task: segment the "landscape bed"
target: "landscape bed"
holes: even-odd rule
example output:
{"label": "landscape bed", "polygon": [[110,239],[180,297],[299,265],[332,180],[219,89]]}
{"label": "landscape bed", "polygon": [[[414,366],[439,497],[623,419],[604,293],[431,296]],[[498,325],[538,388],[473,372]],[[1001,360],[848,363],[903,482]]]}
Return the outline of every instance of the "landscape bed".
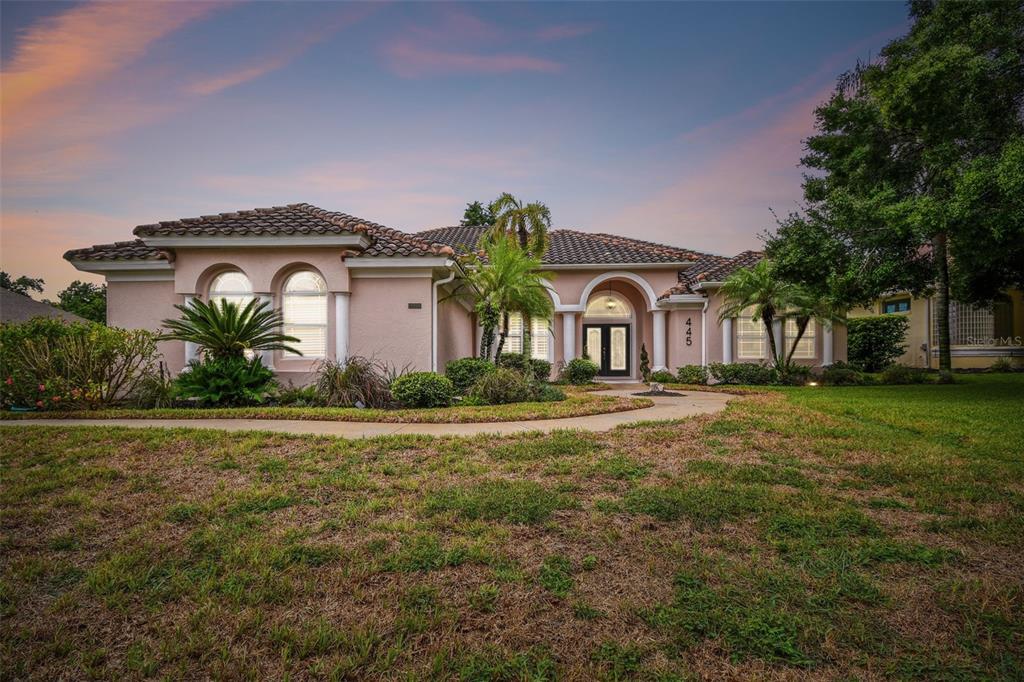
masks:
{"label": "landscape bed", "polygon": [[201,430],[2,425],[2,551],[0,557],[0,655],[10,678],[421,679],[1019,679],[1024,655],[1024,424],[1020,416],[1024,376],[959,377],[956,385],[780,389],[734,399],[723,413],[676,422],[642,423],[599,434],[570,432],[462,439],[402,436],[354,440]]}
{"label": "landscape bed", "polygon": [[263,406],[222,408],[173,408],[151,409],[114,408],[95,410],[20,412],[0,412],[1,420],[62,419],[235,419],[302,420],[404,423],[486,423],[578,417],[635,410],[651,406],[653,402],[647,399],[610,396],[591,391],[568,394],[565,400],[546,402],[525,402],[502,405],[460,406],[439,408],[399,409]]}

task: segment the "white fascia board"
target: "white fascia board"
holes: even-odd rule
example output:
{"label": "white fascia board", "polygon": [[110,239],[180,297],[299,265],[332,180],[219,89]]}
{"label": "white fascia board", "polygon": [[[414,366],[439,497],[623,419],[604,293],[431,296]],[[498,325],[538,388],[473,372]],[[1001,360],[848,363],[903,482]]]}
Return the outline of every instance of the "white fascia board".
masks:
{"label": "white fascia board", "polygon": [[137,259],[133,260],[68,260],[79,271],[102,274],[112,272],[122,272],[126,271],[141,272],[168,272],[173,273],[173,266],[170,262],[163,260],[150,260]]}
{"label": "white fascia board", "polygon": [[693,265],[693,261],[682,261],[678,262],[652,263],[604,263],[582,264],[545,264],[542,266],[544,270],[567,270],[620,269],[683,269]]}
{"label": "white fascia board", "polygon": [[326,235],[303,235],[261,236],[241,235],[232,237],[214,236],[172,236],[162,237],[158,236],[141,238],[146,245],[154,247],[179,248],[268,248],[318,246],[330,246],[366,248],[370,243],[369,237],[358,234],[330,234]]}
{"label": "white fascia board", "polygon": [[722,286],[724,282],[707,281],[705,282],[699,282],[691,287],[698,290],[718,288]]}
{"label": "white fascia board", "polygon": [[672,304],[698,304],[702,305],[707,299],[705,296],[696,294],[675,294],[659,300],[659,305]]}
{"label": "white fascia board", "polygon": [[449,268],[454,265],[454,261],[446,257],[356,257],[345,258],[344,263],[349,269],[377,269],[400,268]]}
{"label": "white fascia board", "polygon": [[384,268],[362,269],[355,269],[349,274],[353,278],[363,279],[382,278],[431,278],[433,274],[433,268]]}

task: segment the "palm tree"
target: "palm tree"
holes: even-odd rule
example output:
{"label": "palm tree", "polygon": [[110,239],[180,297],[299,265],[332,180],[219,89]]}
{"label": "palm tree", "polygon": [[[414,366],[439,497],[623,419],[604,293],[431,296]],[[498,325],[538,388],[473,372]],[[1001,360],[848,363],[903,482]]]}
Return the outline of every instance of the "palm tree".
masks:
{"label": "palm tree", "polygon": [[[480,358],[488,359],[500,357],[509,329],[510,313],[517,312],[525,317],[549,317],[553,309],[545,280],[552,274],[540,271],[540,259],[523,251],[511,237],[487,235],[481,245],[485,256],[471,256],[464,262],[466,275],[461,286],[452,296],[471,295],[475,300],[475,308],[482,327]],[[495,328],[500,323],[498,344],[492,357],[492,342]]]}
{"label": "palm tree", "polygon": [[752,320],[756,322],[760,320],[764,325],[769,343],[772,359],[777,368],[782,366],[783,360],[773,332],[773,325],[776,318],[780,318],[796,297],[797,291],[795,286],[778,278],[770,261],[766,259],[758,262],[755,266],[738,270],[727,278],[721,289],[725,300],[719,312],[719,321],[729,318],[737,317],[752,307]]}
{"label": "palm tree", "polygon": [[[548,235],[551,225],[551,216],[549,208],[542,202],[533,202],[525,204],[508,192],[501,194],[488,208],[494,220],[491,236],[508,235],[517,240],[520,248],[538,258],[543,258],[548,246]],[[530,356],[532,343],[532,328],[531,315],[524,313],[523,353]]]}
{"label": "palm tree", "polygon": [[491,235],[508,234],[516,238],[521,248],[539,258],[543,257],[548,247],[548,232],[551,226],[551,218],[550,209],[542,202],[533,202],[525,204],[508,192],[501,194],[488,208],[494,219]]}
{"label": "palm tree", "polygon": [[237,303],[224,300],[208,303],[194,299],[187,305],[174,305],[182,314],[182,319],[165,319],[162,324],[170,330],[159,336],[157,340],[176,340],[194,343],[205,353],[215,359],[243,358],[246,351],[281,350],[301,355],[301,352],[286,344],[299,342],[300,339],[282,334],[278,330],[283,322],[281,312],[267,308],[270,303],[253,298],[243,309]]}
{"label": "palm tree", "polygon": [[825,326],[829,326],[844,319],[847,307],[839,305],[832,297],[823,297],[814,295],[804,287],[795,286],[786,311],[788,317],[792,317],[796,322],[797,333],[785,356],[783,366],[789,367],[798,345],[812,321],[816,320]]}

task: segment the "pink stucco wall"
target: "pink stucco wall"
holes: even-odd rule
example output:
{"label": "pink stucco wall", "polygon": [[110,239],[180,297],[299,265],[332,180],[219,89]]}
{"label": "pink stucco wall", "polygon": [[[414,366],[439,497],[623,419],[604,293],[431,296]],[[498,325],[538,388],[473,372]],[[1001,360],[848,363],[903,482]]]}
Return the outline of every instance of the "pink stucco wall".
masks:
{"label": "pink stucco wall", "polygon": [[[380,359],[399,368],[407,367],[416,371],[429,371],[431,367],[431,297],[432,282],[430,277],[410,277],[376,278],[352,278],[351,283],[350,324],[350,354]],[[409,303],[420,304],[420,308],[409,309]]]}
{"label": "pink stucco wall", "polygon": [[682,365],[701,365],[702,306],[673,309],[669,312],[667,322],[667,369],[673,373]]}
{"label": "pink stucco wall", "polygon": [[286,276],[297,270],[312,268],[323,276],[330,292],[349,291],[349,273],[341,257],[343,250],[338,247],[292,247],[288,248],[177,249],[174,266],[175,280],[175,291],[180,294],[205,294],[213,277],[226,270],[240,270],[249,278],[255,293],[270,293],[280,288]]}
{"label": "pink stucco wall", "polygon": [[[181,302],[182,298],[174,293],[174,283],[170,281],[158,282],[108,282],[107,325],[131,329],[143,329],[154,331],[160,330],[162,320],[179,317],[179,313],[173,306]],[[170,341],[158,343],[158,347],[169,370],[176,373],[185,365],[185,351],[183,342]]]}
{"label": "pink stucco wall", "polygon": [[[442,373],[447,362],[460,358],[473,356],[477,353],[474,342],[475,334],[475,325],[472,314],[464,306],[454,299],[439,301],[438,308],[438,371]],[[439,297],[443,299],[446,293],[442,292]]]}

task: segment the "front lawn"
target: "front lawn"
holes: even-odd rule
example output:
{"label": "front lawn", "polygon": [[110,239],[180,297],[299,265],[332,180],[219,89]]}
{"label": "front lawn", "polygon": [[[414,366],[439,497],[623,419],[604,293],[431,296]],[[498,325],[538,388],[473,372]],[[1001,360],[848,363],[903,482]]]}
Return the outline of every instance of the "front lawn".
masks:
{"label": "front lawn", "polygon": [[403,436],[355,441],[246,432],[3,425],[0,650],[7,678],[118,678],[623,679],[822,678],[1019,679],[1024,657],[1024,376],[960,377],[958,385],[777,389],[736,399],[722,414],[677,422],[640,424],[601,434],[566,432],[466,439]]}
{"label": "front lawn", "polygon": [[94,410],[24,412],[20,413],[6,412],[0,413],[0,420],[39,419],[262,419],[408,423],[481,423],[568,418],[635,410],[650,406],[654,403],[648,399],[611,396],[584,391],[569,393],[564,400],[545,402],[525,402],[500,405],[460,406],[438,408],[396,409],[261,406],[226,408],[180,408],[146,409],[117,408]]}

